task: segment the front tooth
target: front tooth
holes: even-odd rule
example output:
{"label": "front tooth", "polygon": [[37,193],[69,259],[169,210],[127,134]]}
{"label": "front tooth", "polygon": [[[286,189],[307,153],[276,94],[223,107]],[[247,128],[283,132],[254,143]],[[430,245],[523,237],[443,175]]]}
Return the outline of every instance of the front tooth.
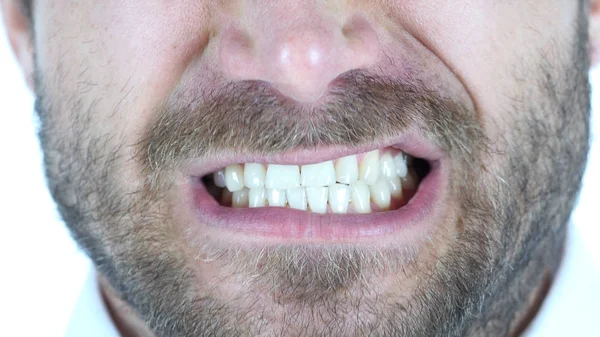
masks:
{"label": "front tooth", "polygon": [[234,164],[226,167],[225,172],[225,184],[228,190],[232,192],[238,191],[244,188],[244,170],[242,166],[238,164]]}
{"label": "front tooth", "polygon": [[312,212],[317,213],[322,213],[320,214],[326,213],[327,208],[328,194],[328,187],[309,187],[305,189],[307,194],[308,204]]}
{"label": "front tooth", "polygon": [[378,180],[380,172],[379,163],[379,150],[375,150],[367,153],[364,157],[359,167],[360,179],[369,185],[375,184]]}
{"label": "front tooth", "polygon": [[402,185],[400,177],[397,176],[388,180],[391,196],[397,199],[399,199],[403,196],[402,189]]}
{"label": "front tooth", "polygon": [[396,174],[401,178],[405,178],[407,175],[408,169],[407,162],[407,158],[405,154],[403,153],[398,153],[394,158],[394,162],[396,169]]}
{"label": "front tooth", "polygon": [[358,181],[350,184],[351,192],[351,203],[354,210],[358,213],[367,213],[371,212],[370,201],[370,193],[369,186],[363,181]]}
{"label": "front tooth", "polygon": [[381,210],[385,210],[389,209],[391,202],[391,196],[390,189],[389,185],[387,181],[382,179],[377,182],[373,185],[370,186],[371,199],[372,199],[374,203],[378,205]]}
{"label": "front tooth", "polygon": [[381,175],[387,178],[391,178],[397,176],[396,169],[393,157],[390,153],[386,153],[381,156],[380,161]]}
{"label": "front tooth", "polygon": [[350,188],[348,185],[340,184],[333,185],[329,186],[329,204],[333,213],[347,213],[348,206],[350,198]]}
{"label": "front tooth", "polygon": [[247,188],[242,188],[244,189],[238,190],[233,192],[232,199],[232,207],[235,208],[239,208],[248,207],[249,201],[249,192]]}
{"label": "front tooth", "polygon": [[250,208],[254,208],[265,207],[267,204],[267,200],[266,189],[264,188],[253,188],[249,190],[249,206]]}
{"label": "front tooth", "polygon": [[244,180],[245,186],[251,189],[261,188],[264,187],[265,182],[266,170],[264,165],[255,163],[245,164],[244,171]]}
{"label": "front tooth", "polygon": [[269,189],[285,189],[292,188],[300,186],[300,173],[299,166],[295,165],[283,165],[269,164],[267,170],[265,183],[265,187]]}
{"label": "front tooth", "polygon": [[335,164],[336,180],[338,182],[346,184],[349,184],[358,180],[359,173],[358,172],[358,164],[356,155],[352,155],[350,156],[344,157],[337,160]]}
{"label": "front tooth", "polygon": [[225,173],[223,169],[218,171],[213,174],[213,178],[214,184],[218,187],[222,188],[226,186],[225,181]]}
{"label": "front tooth", "polygon": [[267,196],[269,204],[269,206],[278,207],[285,207],[287,202],[286,197],[286,191],[281,189],[268,189],[267,192]]}
{"label": "front tooth", "polygon": [[333,163],[332,161],[327,161],[322,163],[303,165],[301,167],[301,185],[304,187],[311,187],[326,186],[335,183],[336,175]]}
{"label": "front tooth", "polygon": [[302,187],[298,187],[294,188],[288,189],[286,191],[288,204],[290,208],[302,210],[307,210],[307,200],[306,189]]}

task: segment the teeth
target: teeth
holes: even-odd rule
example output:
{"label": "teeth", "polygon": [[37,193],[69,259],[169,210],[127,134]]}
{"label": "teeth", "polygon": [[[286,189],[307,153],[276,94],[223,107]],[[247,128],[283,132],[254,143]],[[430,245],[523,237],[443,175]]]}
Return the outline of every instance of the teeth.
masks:
{"label": "teeth", "polygon": [[337,184],[329,186],[329,204],[333,213],[347,213],[350,196],[351,193],[349,185],[340,184]]}
{"label": "teeth", "polygon": [[267,200],[266,189],[264,188],[253,188],[249,190],[249,207],[252,208],[256,208],[263,207],[267,206]]}
{"label": "teeth", "polygon": [[386,180],[378,180],[375,184],[370,186],[371,199],[381,210],[385,210],[389,209],[391,202],[391,196],[389,184]]}
{"label": "teeth", "polygon": [[307,200],[306,189],[302,187],[297,187],[289,189],[286,190],[288,205],[289,203],[290,208],[302,210],[307,210]]}
{"label": "teeth", "polygon": [[285,189],[292,188],[300,186],[300,173],[298,165],[283,165],[269,164],[267,170],[265,183],[265,187],[269,189]]}
{"label": "teeth", "polygon": [[407,163],[407,159],[406,155],[401,152],[394,156],[394,162],[396,170],[396,174],[401,178],[405,178],[407,175],[408,170]]}
{"label": "teeth", "polygon": [[232,199],[232,207],[235,208],[241,208],[248,207],[249,203],[249,192],[247,188],[243,188],[243,189],[236,191],[233,192]]}
{"label": "teeth", "polygon": [[267,192],[267,196],[269,204],[269,206],[276,207],[285,207],[287,202],[286,197],[286,191],[282,189],[268,189]]}
{"label": "teeth", "polygon": [[336,174],[333,163],[332,161],[326,161],[318,164],[302,165],[301,170],[301,185],[305,187],[310,187],[327,186],[331,184],[335,183],[336,178]]}
{"label": "teeth", "polygon": [[320,163],[304,165],[287,165],[251,163],[230,165],[212,174],[215,186],[223,188],[220,199],[222,205],[238,208],[245,207],[255,208],[268,206],[277,207],[287,207],[300,210],[310,209],[314,213],[327,213],[329,208],[331,213],[348,213],[350,208],[357,213],[370,213],[372,201],[376,211],[390,209],[391,201],[403,198],[403,192],[415,190],[418,184],[418,178],[414,170],[408,168],[412,160],[401,152],[395,155],[387,149],[383,151],[375,150],[364,154],[362,161],[358,163],[358,155],[352,155]]}
{"label": "teeth", "polygon": [[225,181],[225,171],[223,170],[219,170],[213,174],[213,178],[214,184],[218,187],[222,188],[226,186]]}
{"label": "teeth", "polygon": [[251,189],[259,188],[264,187],[266,174],[266,170],[264,166],[265,165],[253,163],[248,163],[250,164],[245,164],[244,171],[244,180],[245,186]]}
{"label": "teeth", "polygon": [[370,202],[370,193],[368,185],[363,181],[358,181],[350,184],[351,192],[351,203],[355,212],[359,213],[368,213],[371,211]]}
{"label": "teeth", "polygon": [[225,172],[225,185],[229,191],[234,192],[240,190],[244,187],[244,170],[242,166],[238,164],[233,164],[235,165],[230,165],[226,167]]}
{"label": "teeth", "polygon": [[390,189],[391,196],[397,199],[399,199],[403,196],[402,189],[402,185],[401,180],[400,178],[396,176],[397,177],[392,178],[388,181]]}
{"label": "teeth", "polygon": [[344,157],[337,160],[335,164],[336,180],[338,182],[346,184],[349,184],[358,180],[359,173],[358,172],[358,167],[357,158],[355,154],[350,156]]}
{"label": "teeth", "polygon": [[386,153],[381,156],[380,161],[381,174],[383,177],[390,178],[397,176],[396,169],[393,157],[390,153]]}
{"label": "teeth", "polygon": [[328,187],[307,187],[306,190],[307,195],[308,203],[312,212],[321,214],[326,213],[327,209],[328,193]]}
{"label": "teeth", "polygon": [[369,185],[372,185],[376,183],[379,177],[380,170],[379,165],[379,150],[375,150],[367,153],[364,157],[359,167],[360,179]]}

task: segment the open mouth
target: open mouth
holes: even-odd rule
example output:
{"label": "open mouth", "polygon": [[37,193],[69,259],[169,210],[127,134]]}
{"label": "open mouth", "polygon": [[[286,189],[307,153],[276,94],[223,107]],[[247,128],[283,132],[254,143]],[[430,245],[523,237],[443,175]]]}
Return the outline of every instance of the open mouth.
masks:
{"label": "open mouth", "polygon": [[408,204],[417,191],[420,183],[431,172],[431,165],[429,161],[409,155],[392,146],[367,152],[342,157],[318,163],[299,165],[287,165],[263,163],[244,163],[232,164],[202,177],[201,181],[208,192],[220,206],[232,208],[285,208],[320,214],[332,213],[339,214],[364,214],[391,211],[401,208]]}
{"label": "open mouth", "polygon": [[339,147],[327,147],[311,150],[302,149],[269,156],[223,152],[209,161],[192,162],[184,168],[184,176],[191,178],[189,191],[196,225],[184,229],[204,235],[211,229],[228,239],[237,238],[245,243],[261,238],[286,242],[290,240],[301,242],[364,242],[394,234],[396,244],[401,237],[410,246],[416,237],[424,238],[444,217],[449,171],[445,153],[417,134],[410,133],[374,146],[357,148]]}

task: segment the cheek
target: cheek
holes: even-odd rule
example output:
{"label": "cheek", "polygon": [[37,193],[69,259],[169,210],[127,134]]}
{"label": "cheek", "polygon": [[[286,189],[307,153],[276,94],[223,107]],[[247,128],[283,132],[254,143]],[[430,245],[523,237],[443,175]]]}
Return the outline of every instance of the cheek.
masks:
{"label": "cheek", "polygon": [[410,0],[396,6],[395,11],[407,24],[405,28],[438,56],[454,73],[464,85],[472,99],[490,138],[495,139],[503,138],[505,128],[514,123],[515,116],[507,115],[508,112],[523,113],[528,111],[516,111],[514,104],[517,97],[521,97],[526,93],[528,99],[544,99],[535,95],[533,88],[539,87],[540,63],[543,59],[550,67],[558,65],[565,60],[559,48],[569,48],[577,18],[578,1],[566,0],[543,0],[501,1],[479,0],[466,2],[443,0],[432,2]]}
{"label": "cheek", "polygon": [[[152,121],[156,111],[173,89],[193,58],[201,54],[208,37],[208,22],[202,18],[206,13],[192,1],[178,1],[174,6],[164,1],[131,1],[108,0],[78,3],[73,1],[40,2],[37,9],[40,20],[36,21],[36,41],[38,68],[45,84],[46,96],[53,100],[52,117],[66,129],[77,120],[87,120],[90,136],[98,138],[104,137],[115,147],[122,146],[124,152],[129,152],[132,145],[136,143]],[[130,157],[130,153],[122,153],[124,158]]]}

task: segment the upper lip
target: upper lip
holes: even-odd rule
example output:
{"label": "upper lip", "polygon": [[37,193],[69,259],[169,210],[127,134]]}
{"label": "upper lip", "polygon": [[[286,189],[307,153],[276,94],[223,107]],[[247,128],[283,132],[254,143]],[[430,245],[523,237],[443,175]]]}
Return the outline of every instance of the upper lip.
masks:
{"label": "upper lip", "polygon": [[405,133],[398,137],[377,141],[366,145],[354,146],[330,146],[313,149],[298,149],[276,154],[264,155],[248,153],[240,153],[224,152],[214,155],[210,158],[198,159],[190,159],[183,167],[183,172],[185,176],[199,178],[232,164],[245,163],[257,163],[291,165],[296,165],[313,164],[335,159],[353,154],[357,154],[387,147],[393,147],[413,157],[422,159],[431,163],[439,160],[444,157],[444,152],[429,140],[416,133]]}

